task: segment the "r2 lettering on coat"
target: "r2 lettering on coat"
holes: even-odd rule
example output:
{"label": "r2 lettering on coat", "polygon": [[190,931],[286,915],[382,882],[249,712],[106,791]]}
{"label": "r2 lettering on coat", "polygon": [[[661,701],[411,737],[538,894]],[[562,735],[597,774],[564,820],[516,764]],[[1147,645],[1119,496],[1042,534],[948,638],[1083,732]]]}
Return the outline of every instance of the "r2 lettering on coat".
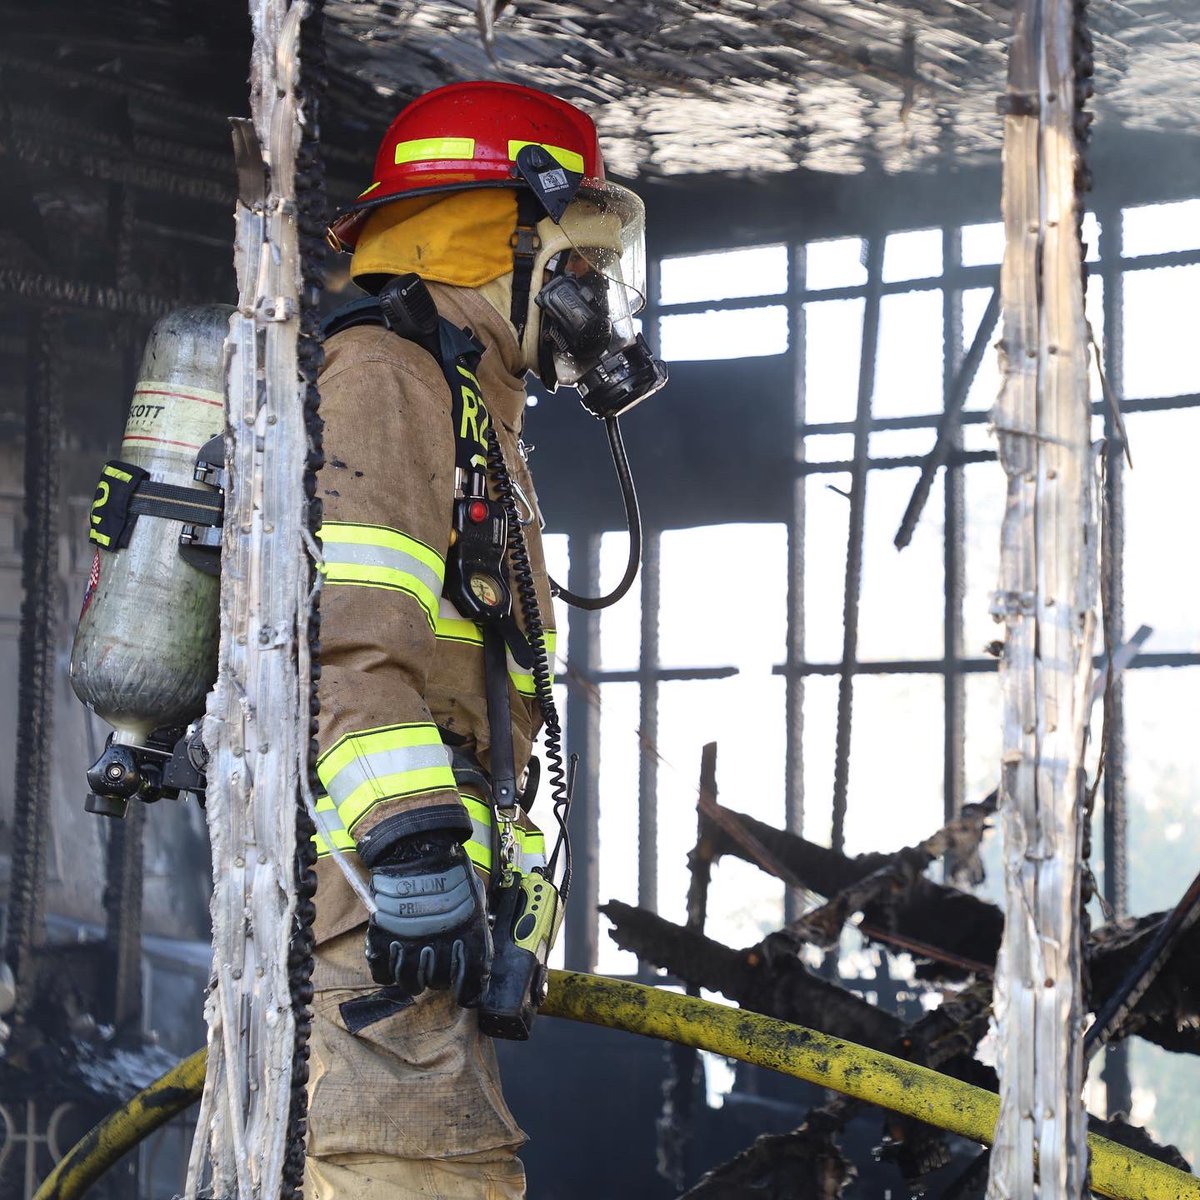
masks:
{"label": "r2 lettering on coat", "polygon": [[486,436],[489,424],[489,416],[485,407],[481,404],[477,393],[465,384],[461,384],[462,408],[459,433],[460,440],[466,440],[469,434],[472,440],[482,449],[486,451],[487,447]]}

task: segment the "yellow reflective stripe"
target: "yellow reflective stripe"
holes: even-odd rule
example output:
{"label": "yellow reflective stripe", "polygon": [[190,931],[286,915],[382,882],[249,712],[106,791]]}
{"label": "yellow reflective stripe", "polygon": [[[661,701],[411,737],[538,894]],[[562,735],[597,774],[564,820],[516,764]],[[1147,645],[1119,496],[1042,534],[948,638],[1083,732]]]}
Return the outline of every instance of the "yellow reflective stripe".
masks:
{"label": "yellow reflective stripe", "polygon": [[130,482],[133,477],[130,473],[120,470],[110,464],[106,464],[102,471],[103,475],[120,480],[124,482]]}
{"label": "yellow reflective stripe", "polygon": [[475,139],[467,137],[444,137],[436,138],[416,139],[398,143],[396,147],[394,161],[397,165],[410,162],[418,162],[438,160],[454,160],[459,161],[473,159],[475,154]]}
{"label": "yellow reflective stripe", "polygon": [[509,140],[508,145],[508,154],[510,161],[515,162],[519,151],[527,145],[537,145],[549,152],[559,165],[577,174],[585,174],[585,165],[583,157],[579,154],[561,147],[543,143],[515,140]]}
{"label": "yellow reflective stripe", "polygon": [[356,846],[353,838],[342,823],[332,799],[327,794],[316,797],[317,831],[311,836],[319,858],[332,854],[331,845],[342,852],[356,852]]}
{"label": "yellow reflective stripe", "polygon": [[[508,652],[507,661],[511,681],[518,693],[524,696],[533,696],[537,693],[532,671],[521,667]],[[544,635],[546,651],[550,669],[550,680],[552,685],[554,680],[554,669],[557,644],[556,630],[546,630]]]}
{"label": "yellow reflective stripe", "polygon": [[441,597],[435,624],[435,635],[437,639],[455,641],[482,647],[483,641],[482,632],[476,623],[463,617],[451,601],[445,597]]}
{"label": "yellow reflective stripe", "polygon": [[386,588],[403,591],[419,603],[432,629],[435,623],[445,571],[444,560],[440,554],[419,540],[389,527],[329,522],[316,535],[322,541],[324,561],[321,570],[328,585],[353,584]]}
{"label": "yellow reflective stripe", "polygon": [[[493,811],[489,805],[468,794],[460,794],[460,798],[471,820],[473,834],[463,845],[470,859],[477,867],[490,872],[492,868]],[[331,844],[342,852],[356,853],[356,843],[344,824],[340,813],[330,795],[320,795],[316,801],[318,828],[312,838],[319,858],[332,854]],[[524,873],[545,865],[545,835],[540,831],[513,827],[517,844],[516,869]]]}
{"label": "yellow reflective stripe", "polygon": [[342,823],[349,832],[377,803],[442,790],[457,791],[447,752],[434,725],[425,722],[388,727],[345,736],[317,761],[318,776],[337,808]]}
{"label": "yellow reflective stripe", "polygon": [[[462,617],[451,601],[442,596],[435,624],[435,635],[438,640],[453,641],[482,648],[483,640],[482,632],[475,622]],[[507,664],[511,682],[520,695],[531,697],[537,694],[532,672],[520,666],[510,652],[506,652]],[[557,645],[557,635],[555,630],[546,630],[545,635],[546,652],[550,665],[551,683],[554,678],[554,668]]]}
{"label": "yellow reflective stripe", "polygon": [[358,198],[360,199],[368,195],[380,186],[382,181],[375,181],[360,193]]}

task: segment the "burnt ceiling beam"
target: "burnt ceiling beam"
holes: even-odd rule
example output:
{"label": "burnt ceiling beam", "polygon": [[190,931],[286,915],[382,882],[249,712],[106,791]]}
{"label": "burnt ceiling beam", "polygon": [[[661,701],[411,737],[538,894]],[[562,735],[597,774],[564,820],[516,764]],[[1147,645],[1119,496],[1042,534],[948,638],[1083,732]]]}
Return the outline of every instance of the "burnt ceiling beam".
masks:
{"label": "burnt ceiling beam", "polygon": [[50,274],[0,267],[0,300],[11,297],[36,304],[152,319],[166,314],[179,305],[179,299],[142,291],[106,286],[82,280],[73,280]]}
{"label": "burnt ceiling beam", "polygon": [[3,158],[13,157],[29,165],[63,171],[72,176],[135,187],[232,208],[235,196],[232,162],[227,162],[228,183],[212,178],[211,173],[186,173],[164,166],[152,159],[141,159],[125,150],[82,149],[52,136],[43,136],[33,132],[12,130],[3,147]]}

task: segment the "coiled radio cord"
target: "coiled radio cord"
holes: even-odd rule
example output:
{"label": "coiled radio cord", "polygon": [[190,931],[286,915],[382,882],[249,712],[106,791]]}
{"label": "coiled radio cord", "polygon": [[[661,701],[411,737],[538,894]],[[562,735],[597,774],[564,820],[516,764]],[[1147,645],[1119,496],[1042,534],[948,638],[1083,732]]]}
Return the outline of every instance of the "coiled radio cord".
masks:
{"label": "coiled radio cord", "polygon": [[567,819],[570,797],[562,746],[562,732],[553,692],[545,629],[538,600],[535,577],[521,525],[514,488],[494,426],[490,423],[487,431],[489,472],[494,484],[497,497],[506,514],[507,544],[512,567],[512,575],[525,623],[525,634],[533,654],[532,670],[536,697],[543,717],[545,748],[554,815],[560,830],[558,841],[547,865],[548,876],[553,880],[559,854],[563,852],[563,873],[559,891],[564,904],[570,891],[572,871],[572,854]]}

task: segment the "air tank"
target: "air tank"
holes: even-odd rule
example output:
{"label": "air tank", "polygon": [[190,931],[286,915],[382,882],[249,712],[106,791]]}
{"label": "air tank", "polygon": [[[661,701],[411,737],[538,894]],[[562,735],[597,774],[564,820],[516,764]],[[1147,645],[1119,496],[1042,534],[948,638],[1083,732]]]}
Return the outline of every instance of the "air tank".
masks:
{"label": "air tank", "polygon": [[[145,514],[137,516],[126,546],[113,551],[96,548],[72,652],[70,672],[74,693],[114,728],[113,745],[141,746],[154,728],[183,725],[200,716],[217,673],[219,578],[182,557],[180,550],[181,521]],[[232,308],[224,304],[180,308],[157,321],[147,341],[118,459],[148,471],[152,481],[212,491],[211,486],[194,478],[198,450],[224,428],[224,344]]]}

